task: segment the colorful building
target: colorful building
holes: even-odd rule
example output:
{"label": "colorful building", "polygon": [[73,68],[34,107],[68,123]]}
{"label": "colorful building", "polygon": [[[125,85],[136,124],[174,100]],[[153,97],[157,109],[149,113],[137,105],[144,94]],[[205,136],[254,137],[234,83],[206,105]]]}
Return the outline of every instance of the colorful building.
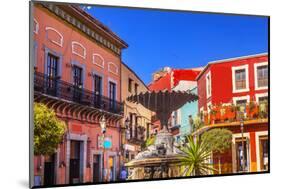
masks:
{"label": "colorful building", "polygon": [[[207,65],[197,78],[199,99],[198,108],[205,125],[192,134],[197,136],[208,130],[215,128],[225,128],[232,131],[232,148],[224,154],[221,161],[222,167],[222,173],[232,173],[248,171],[252,172],[268,170],[268,132],[269,128],[268,119],[268,60],[268,56],[266,53],[260,54],[210,62]],[[215,153],[212,159],[217,166],[218,163],[217,155]]]}
{"label": "colorful building", "polygon": [[[197,83],[196,78],[199,74],[203,68],[183,69],[173,69],[166,66],[164,69],[154,73],[153,76],[153,81],[147,87],[152,91],[168,90],[169,91],[175,90],[176,91],[183,91],[192,90],[192,92],[197,93],[197,88],[196,90]],[[198,104],[197,100],[196,102],[187,103],[182,107],[178,110],[173,112],[170,121],[170,129],[176,140],[179,141],[180,138],[191,132],[190,130],[189,115],[193,117],[197,115],[198,111],[197,110]],[[158,131],[160,127],[159,121],[155,118],[153,120],[153,124],[152,128]]]}
{"label": "colorful building", "polygon": [[[33,20],[34,90],[34,101],[45,104],[56,111],[57,117],[65,122],[67,126],[67,131],[55,154],[48,156],[34,156],[34,185],[52,185],[94,182],[113,181],[118,178],[121,158],[121,120],[123,116],[123,106],[121,102],[121,50],[129,46],[108,28],[77,6],[72,5],[48,3],[35,3],[32,9]],[[105,117],[107,129],[103,139],[100,125],[100,120]],[[105,140],[108,145],[103,146]]]}
{"label": "colorful building", "polygon": [[124,117],[122,121],[124,127],[123,128],[122,142],[123,150],[123,155],[124,159],[123,163],[126,163],[133,159],[141,151],[141,147],[145,140],[150,136],[151,124],[151,118],[152,112],[139,104],[133,103],[126,100],[129,96],[141,93],[147,92],[148,89],[144,82],[139,78],[135,72],[124,63],[121,66],[121,72],[122,94],[122,102],[124,102]]}

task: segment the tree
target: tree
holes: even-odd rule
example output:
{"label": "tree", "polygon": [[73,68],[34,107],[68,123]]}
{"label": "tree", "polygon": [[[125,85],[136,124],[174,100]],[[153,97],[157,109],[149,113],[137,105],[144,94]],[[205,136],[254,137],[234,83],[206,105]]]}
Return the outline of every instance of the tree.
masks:
{"label": "tree", "polygon": [[219,174],[221,174],[221,154],[225,152],[226,150],[230,149],[232,142],[232,132],[226,129],[221,129],[217,128],[219,129],[213,129],[204,133],[202,136],[201,140],[208,144],[208,149],[214,153],[218,153],[219,165]]}
{"label": "tree", "polygon": [[203,141],[199,141],[198,137],[194,141],[192,137],[188,137],[188,145],[185,145],[187,146],[181,148],[182,151],[185,155],[178,157],[181,159],[181,163],[184,167],[183,174],[183,176],[191,176],[206,175],[211,171],[216,171],[212,166],[209,161],[211,153],[210,149],[208,148],[208,144]]}
{"label": "tree", "polygon": [[45,105],[40,103],[34,103],[34,154],[37,155],[52,155],[60,142],[62,141],[62,137],[65,131],[66,126],[64,122],[59,120],[56,116],[54,110],[50,109]]}
{"label": "tree", "polygon": [[149,146],[153,145],[155,142],[156,137],[154,135],[150,137],[146,139],[147,140],[143,143],[143,147],[144,149],[148,147]]}

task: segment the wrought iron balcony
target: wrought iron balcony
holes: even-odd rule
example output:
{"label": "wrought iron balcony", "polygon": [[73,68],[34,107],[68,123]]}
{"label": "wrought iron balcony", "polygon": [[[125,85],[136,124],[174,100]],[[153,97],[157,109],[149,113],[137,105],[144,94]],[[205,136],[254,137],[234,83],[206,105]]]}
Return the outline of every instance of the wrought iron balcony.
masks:
{"label": "wrought iron balcony", "polygon": [[123,104],[115,100],[95,93],[89,90],[82,88],[81,85],[76,86],[67,82],[60,80],[60,78],[56,78],[48,76],[39,72],[35,72],[34,79],[34,91],[37,92],[54,97],[81,104],[84,105],[89,106],[109,112],[116,114],[123,115]]}

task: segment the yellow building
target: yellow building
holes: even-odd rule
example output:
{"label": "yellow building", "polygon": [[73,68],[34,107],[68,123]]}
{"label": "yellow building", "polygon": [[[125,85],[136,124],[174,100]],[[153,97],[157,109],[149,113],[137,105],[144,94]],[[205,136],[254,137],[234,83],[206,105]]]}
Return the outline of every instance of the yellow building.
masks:
{"label": "yellow building", "polygon": [[135,157],[137,153],[141,151],[141,146],[144,142],[150,135],[151,119],[152,112],[141,105],[129,102],[126,99],[127,97],[132,95],[137,94],[148,91],[147,87],[144,83],[137,75],[134,71],[130,69],[124,62],[121,66],[121,99],[124,104],[124,117],[122,121],[123,125],[122,139],[123,149],[123,164],[131,160]]}

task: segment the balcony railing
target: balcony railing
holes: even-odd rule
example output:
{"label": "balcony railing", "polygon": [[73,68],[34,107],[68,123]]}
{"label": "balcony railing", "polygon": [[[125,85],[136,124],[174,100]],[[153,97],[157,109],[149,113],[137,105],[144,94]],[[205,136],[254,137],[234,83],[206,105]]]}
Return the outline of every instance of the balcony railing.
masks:
{"label": "balcony railing", "polygon": [[203,125],[208,125],[220,123],[224,123],[231,122],[240,121],[241,119],[246,120],[264,119],[268,118],[268,104],[266,100],[265,102],[261,102],[258,104],[255,102],[251,102],[243,106],[235,105],[229,105],[225,106],[221,105],[215,105],[211,108],[209,113],[205,112],[200,115],[202,122],[203,120]]}
{"label": "balcony railing", "polygon": [[108,98],[104,96],[96,94],[93,92],[89,90],[82,88],[81,85],[77,86],[61,80],[57,77],[58,78],[50,77],[48,76],[39,72],[35,72],[34,79],[34,92],[38,92],[55,97],[70,101],[84,105],[90,106],[99,109],[113,113],[122,115],[123,113],[123,104],[113,99]]}

